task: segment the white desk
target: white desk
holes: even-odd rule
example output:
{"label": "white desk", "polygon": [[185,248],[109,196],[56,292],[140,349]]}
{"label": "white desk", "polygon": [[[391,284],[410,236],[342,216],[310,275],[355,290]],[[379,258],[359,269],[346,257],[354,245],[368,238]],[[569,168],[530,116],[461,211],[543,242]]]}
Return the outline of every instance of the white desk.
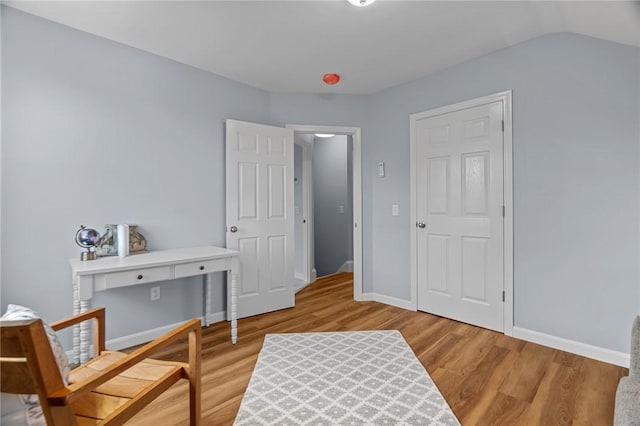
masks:
{"label": "white desk", "polygon": [[[211,302],[211,286],[210,273],[227,270],[227,319],[231,321],[231,338],[235,345],[237,338],[237,320],[236,293],[240,251],[211,246],[153,251],[121,258],[116,256],[104,257],[91,261],[70,260],[74,290],[73,299],[73,314],[82,313],[90,309],[93,293],[123,287],[193,276],[203,275],[204,287],[203,320],[205,326],[209,325]],[[89,358],[89,326],[86,322],[73,329],[73,363],[86,363]]]}

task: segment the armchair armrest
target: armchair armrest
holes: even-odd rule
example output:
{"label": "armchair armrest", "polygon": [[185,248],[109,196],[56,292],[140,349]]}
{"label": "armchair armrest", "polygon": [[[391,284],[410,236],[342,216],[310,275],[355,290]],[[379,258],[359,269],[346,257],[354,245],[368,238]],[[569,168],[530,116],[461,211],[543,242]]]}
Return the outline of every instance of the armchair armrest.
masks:
{"label": "armchair armrest", "polygon": [[94,319],[93,324],[93,331],[94,349],[98,354],[105,350],[105,307],[97,307],[82,313],[50,324],[50,326],[54,331],[58,331],[91,319]]}
{"label": "armchair armrest", "polygon": [[[65,403],[69,403],[94,389],[115,377],[136,364],[146,359],[151,355],[161,349],[183,338],[189,338],[189,356],[190,364],[184,363],[189,375],[200,374],[199,357],[199,353],[201,333],[201,321],[198,319],[193,319],[136,350],[112,365],[106,370],[88,380],[72,384],[50,396],[49,401],[51,405],[61,405]],[[197,357],[192,353],[198,351]],[[189,365],[192,363],[196,365]]]}
{"label": "armchair armrest", "polygon": [[95,318],[99,321],[104,321],[105,315],[105,307],[97,307],[80,314],[75,315],[65,319],[51,323],[49,324],[54,331],[58,331],[65,328],[75,325],[87,320]]}

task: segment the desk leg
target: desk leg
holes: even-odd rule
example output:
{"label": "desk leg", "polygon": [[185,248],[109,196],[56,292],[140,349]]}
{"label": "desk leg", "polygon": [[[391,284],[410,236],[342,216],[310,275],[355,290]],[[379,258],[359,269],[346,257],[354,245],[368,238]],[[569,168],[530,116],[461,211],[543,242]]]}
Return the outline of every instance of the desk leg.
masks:
{"label": "desk leg", "polygon": [[231,340],[234,345],[237,341],[237,279],[238,271],[239,267],[237,259],[232,259],[232,267],[229,273],[229,283],[228,290],[229,294],[228,301],[228,310],[230,310],[231,330]]}
{"label": "desk leg", "polygon": [[204,313],[204,317],[203,322],[204,326],[208,327],[210,325],[211,309],[211,305],[212,283],[211,274],[203,274],[204,304],[203,309]]}
{"label": "desk leg", "polygon": [[[80,361],[80,329],[79,325],[74,325],[72,330],[73,332],[73,347],[72,364],[78,365]],[[73,283],[73,315],[76,315],[80,313],[80,309],[79,288],[77,283]]]}
{"label": "desk leg", "polygon": [[[87,320],[79,324],[80,332],[79,330],[80,346],[80,363],[84,364],[89,361],[90,357],[90,353],[89,324]],[[91,306],[91,300],[80,300],[80,313],[83,313],[89,310]]]}
{"label": "desk leg", "polygon": [[[89,334],[89,325],[87,321],[86,321],[74,326],[72,330],[73,334],[73,348],[72,363],[76,365],[86,363],[90,357],[89,351],[90,347]],[[74,282],[73,285],[73,314],[75,315],[86,312],[91,306],[91,300],[80,300],[80,292],[78,284]]]}

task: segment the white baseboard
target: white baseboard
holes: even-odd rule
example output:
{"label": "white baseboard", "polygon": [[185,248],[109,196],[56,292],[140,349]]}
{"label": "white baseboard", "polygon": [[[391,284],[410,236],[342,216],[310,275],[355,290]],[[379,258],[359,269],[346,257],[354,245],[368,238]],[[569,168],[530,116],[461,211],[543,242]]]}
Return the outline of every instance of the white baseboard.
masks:
{"label": "white baseboard", "polygon": [[357,301],[375,301],[374,297],[374,293],[361,293],[361,298]]}
{"label": "white baseboard", "polygon": [[207,318],[209,324],[213,324],[219,322],[227,321],[227,312],[225,311],[222,311],[218,312],[209,314]]}
{"label": "white baseboard", "polygon": [[[513,337],[552,348],[565,351],[612,364],[628,368],[630,364],[630,354],[616,351],[562,338],[519,327],[513,327]],[[180,322],[109,340],[105,343],[108,349],[119,350],[149,342],[179,326],[184,322]],[[415,311],[413,304],[409,301],[375,293],[362,293],[362,301],[374,301],[408,310]],[[209,314],[208,319],[210,324],[226,320],[226,311]],[[71,358],[71,350],[67,355]]]}
{"label": "white baseboard", "polygon": [[[560,350],[616,365],[628,368],[630,363],[630,355],[627,353],[615,351],[562,338],[519,327],[513,327],[513,337],[552,348]],[[361,301],[374,301],[409,310],[415,311],[415,308],[411,302],[375,293],[363,293]]]}
{"label": "white baseboard", "polygon": [[293,284],[294,289],[294,293],[297,293],[309,285],[309,283],[307,283],[303,280],[305,279],[300,279],[296,277],[294,281],[294,286]]}
{"label": "white baseboard", "polygon": [[[149,342],[157,338],[183,324],[185,322],[181,322],[172,324],[121,337],[106,341],[106,348],[114,350],[118,350],[138,345]],[[210,324],[227,320],[226,319],[226,311],[209,314],[208,319]]]}
{"label": "white baseboard", "polygon": [[628,368],[630,363],[630,355],[626,353],[611,350],[574,341],[518,327],[513,327],[513,337],[546,346],[594,359],[612,364]]}
{"label": "white baseboard", "polygon": [[341,266],[336,272],[336,273],[349,272],[353,272],[353,260],[346,260]]}
{"label": "white baseboard", "polygon": [[397,307],[408,310],[415,311],[415,308],[411,302],[409,301],[392,297],[375,293],[362,293],[361,301],[374,301]]}

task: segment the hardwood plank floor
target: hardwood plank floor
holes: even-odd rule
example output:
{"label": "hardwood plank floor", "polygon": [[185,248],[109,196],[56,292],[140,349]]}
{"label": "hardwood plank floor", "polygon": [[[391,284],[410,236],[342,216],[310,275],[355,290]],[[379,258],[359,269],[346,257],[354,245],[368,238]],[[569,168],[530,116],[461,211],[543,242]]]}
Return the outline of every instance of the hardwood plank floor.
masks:
{"label": "hardwood plank floor", "polygon": [[[408,311],[375,302],[355,302],[352,297],[353,289],[352,273],[343,273],[320,279],[296,295],[296,307],[240,320],[238,344],[230,344],[228,322],[218,323],[203,330],[202,355],[203,362],[202,399],[204,425],[232,425],[252,372],[266,333],[275,333],[388,329],[399,329],[433,379],[463,425],[612,425],[614,396],[619,378],[629,373],[626,369],[509,337],[495,332],[424,313]],[[186,385],[180,383],[134,418],[130,425],[188,425],[188,405]],[[177,344],[161,354],[158,358],[186,360],[185,345]]]}

